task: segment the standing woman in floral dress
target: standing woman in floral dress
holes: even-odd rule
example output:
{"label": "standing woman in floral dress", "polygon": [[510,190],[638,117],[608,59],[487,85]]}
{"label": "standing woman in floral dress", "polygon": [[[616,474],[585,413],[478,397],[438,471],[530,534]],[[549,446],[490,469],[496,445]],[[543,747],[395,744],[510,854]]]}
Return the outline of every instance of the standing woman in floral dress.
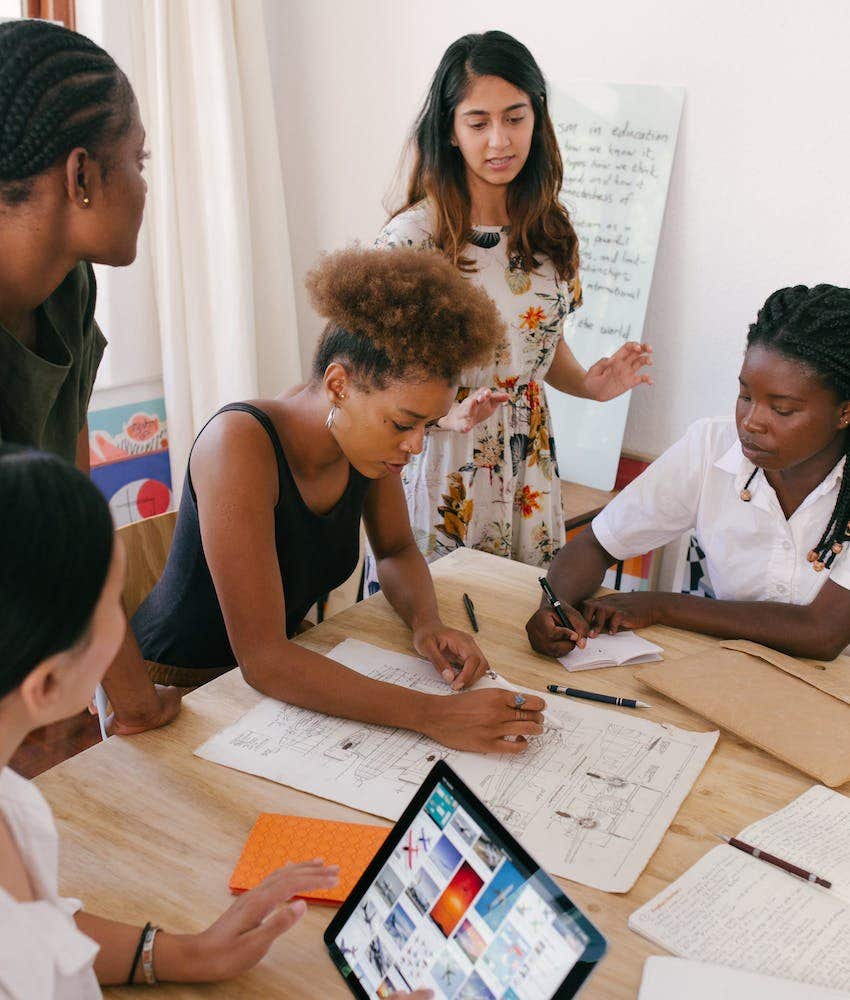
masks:
{"label": "standing woman in floral dress", "polygon": [[[430,561],[462,545],[537,565],[547,565],[564,541],[564,523],[555,453],[543,383],[572,395],[604,402],[652,379],[640,370],[650,362],[648,345],[630,342],[584,371],[563,339],[564,318],[581,304],[578,241],[566,210],[559,200],[563,166],[548,108],[546,82],[531,53],[516,39],[498,30],[461,37],[445,51],[412,134],[414,162],[405,203],[381,232],[377,245],[437,248],[465,275],[488,291],[509,329],[508,340],[492,366],[464,371],[455,406],[431,433],[421,454],[412,458],[402,477],[417,545]],[[371,558],[366,565],[369,591],[376,590]]]}

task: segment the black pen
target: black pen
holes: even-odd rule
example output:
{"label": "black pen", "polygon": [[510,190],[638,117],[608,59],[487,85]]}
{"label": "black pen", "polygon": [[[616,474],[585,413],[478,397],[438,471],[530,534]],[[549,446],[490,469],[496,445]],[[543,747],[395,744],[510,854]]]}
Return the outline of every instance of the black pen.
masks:
{"label": "black pen", "polygon": [[560,621],[563,626],[575,634],[575,631],[565,613],[559,600],[558,600],[545,577],[540,577],[539,582],[547,599],[554,610]]}
{"label": "black pen", "polygon": [[477,633],[479,629],[475,613],[474,605],[467,593],[463,593],[463,601],[467,615],[470,621],[473,631]]}
{"label": "black pen", "polygon": [[576,689],[549,684],[547,690],[552,693],[585,699],[632,709],[643,708],[650,708],[650,705],[636,700],[602,694],[581,689]]}

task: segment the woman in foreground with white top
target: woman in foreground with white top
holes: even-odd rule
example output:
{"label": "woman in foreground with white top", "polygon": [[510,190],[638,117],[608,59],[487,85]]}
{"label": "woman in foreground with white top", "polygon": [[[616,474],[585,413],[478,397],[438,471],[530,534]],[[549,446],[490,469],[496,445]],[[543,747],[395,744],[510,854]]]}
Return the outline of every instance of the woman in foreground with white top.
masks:
{"label": "woman in foreground with white top", "polygon": [[108,506],[94,485],[80,472],[53,455],[0,444],[0,794],[0,996],[23,1000],[90,1000],[101,996],[99,984],[152,983],[159,981],[205,982],[229,979],[256,966],[278,937],[298,921],[307,908],[303,900],[289,902],[295,894],[336,884],[339,868],[318,861],[286,865],[239,899],[211,926],[199,934],[170,934],[148,924],[142,929],[83,912],[80,901],[58,896],[58,838],[51,811],[38,789],[6,766],[29,731],[78,713],[87,704],[123,639],[126,624],[120,604],[125,558],[121,544],[115,542]]}

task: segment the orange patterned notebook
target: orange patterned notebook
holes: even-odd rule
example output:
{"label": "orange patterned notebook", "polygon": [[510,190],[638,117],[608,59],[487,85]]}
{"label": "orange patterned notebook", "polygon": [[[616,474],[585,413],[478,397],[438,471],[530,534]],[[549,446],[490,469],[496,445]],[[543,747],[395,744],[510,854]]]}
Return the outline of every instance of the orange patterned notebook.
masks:
{"label": "orange patterned notebook", "polygon": [[304,817],[262,813],[255,824],[230,880],[229,887],[234,894],[244,892],[254,887],[275,870],[289,862],[300,862],[321,858],[328,864],[340,864],[340,881],[332,889],[303,894],[304,899],[335,903],[343,903],[390,832],[391,827],[336,822]]}

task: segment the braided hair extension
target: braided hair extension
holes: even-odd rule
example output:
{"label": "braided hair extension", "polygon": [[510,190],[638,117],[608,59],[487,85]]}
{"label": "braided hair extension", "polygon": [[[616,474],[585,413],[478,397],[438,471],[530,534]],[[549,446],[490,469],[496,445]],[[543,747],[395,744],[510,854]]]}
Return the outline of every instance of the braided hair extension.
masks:
{"label": "braided hair extension", "polygon": [[85,147],[99,162],[104,173],[109,165],[104,146],[130,129],[132,92],[129,82],[111,56],[89,39],[64,27],[39,20],[18,20],[0,24],[0,201],[12,206],[28,200],[36,176],[62,159],[77,146]]}
{"label": "braided hair extension", "polygon": [[[810,287],[802,285],[784,288],[775,292],[767,299],[756,320],[749,328],[747,347],[760,344],[806,365],[842,400],[850,400],[850,289],[826,284]],[[830,567],[850,537],[850,433],[845,431],[845,454],[847,458],[836,504],[817,546],[807,556],[817,572]]]}

